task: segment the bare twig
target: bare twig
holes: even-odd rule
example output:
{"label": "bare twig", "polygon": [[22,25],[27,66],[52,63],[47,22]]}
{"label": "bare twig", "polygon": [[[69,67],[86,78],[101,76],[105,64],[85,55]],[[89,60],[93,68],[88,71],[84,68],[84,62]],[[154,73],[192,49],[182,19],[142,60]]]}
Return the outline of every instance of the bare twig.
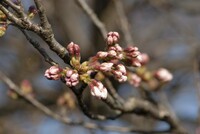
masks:
{"label": "bare twig", "polygon": [[107,32],[107,31],[104,24],[100,20],[90,7],[88,5],[85,1],[86,0],[76,0],[76,2],[80,5],[83,10],[91,19],[96,26],[97,26],[101,33],[104,38],[106,38]]}
{"label": "bare twig", "polygon": [[113,0],[114,3],[118,14],[121,25],[122,30],[125,37],[125,40],[127,44],[132,44],[134,43],[132,39],[130,30],[128,29],[130,29],[129,26],[128,20],[125,14],[123,5],[121,0]]}

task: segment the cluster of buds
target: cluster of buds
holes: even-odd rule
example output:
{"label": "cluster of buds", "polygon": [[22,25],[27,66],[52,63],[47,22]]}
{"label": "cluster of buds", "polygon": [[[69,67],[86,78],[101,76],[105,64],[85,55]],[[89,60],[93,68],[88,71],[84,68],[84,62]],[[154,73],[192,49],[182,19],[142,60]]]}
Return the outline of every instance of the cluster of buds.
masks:
{"label": "cluster of buds", "polygon": [[65,81],[66,85],[70,87],[75,86],[79,83],[79,75],[76,70],[75,70],[70,69],[66,71]]}
{"label": "cluster of buds", "polygon": [[[92,95],[100,99],[106,99],[108,92],[104,86],[101,81],[107,76],[111,76],[115,78],[119,82],[125,82],[128,80],[130,84],[136,87],[139,87],[142,81],[149,81],[153,77],[151,73],[141,68],[139,72],[136,68],[134,73],[127,70],[126,66],[145,68],[145,66],[149,61],[149,56],[144,53],[140,53],[137,47],[131,46],[124,49],[118,44],[120,36],[117,32],[108,32],[106,40],[107,46],[105,51],[99,51],[96,55],[92,57],[87,61],[81,63],[80,46],[72,42],[68,44],[67,48],[70,58],[70,62],[71,68],[67,68],[63,69],[57,66],[53,66],[46,70],[45,75],[48,79],[52,80],[56,80],[60,79],[65,82],[66,85],[70,87],[74,87],[81,81],[89,85],[90,89]],[[163,82],[167,82],[172,79],[172,75],[168,71],[164,69],[159,69],[154,75],[156,79]],[[93,74],[101,74],[103,75],[102,79],[98,79],[98,77],[92,78]]]}
{"label": "cluster of buds", "polygon": [[107,35],[107,42],[108,46],[118,43],[120,37],[118,32],[109,32]]}

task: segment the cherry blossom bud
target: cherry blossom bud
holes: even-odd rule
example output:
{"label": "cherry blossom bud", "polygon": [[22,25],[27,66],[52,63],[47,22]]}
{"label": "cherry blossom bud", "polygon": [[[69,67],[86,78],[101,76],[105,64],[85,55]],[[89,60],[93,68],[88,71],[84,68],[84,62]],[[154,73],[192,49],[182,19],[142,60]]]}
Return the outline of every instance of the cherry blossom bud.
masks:
{"label": "cherry blossom bud", "polygon": [[112,68],[114,64],[110,62],[105,62],[101,64],[98,66],[98,68],[99,70],[105,72],[111,71]]}
{"label": "cherry blossom bud", "polygon": [[108,52],[99,51],[96,55],[97,57],[103,59],[101,58],[106,58],[108,54]]}
{"label": "cherry blossom bud", "polygon": [[108,95],[107,90],[104,86],[100,81],[97,81],[93,79],[89,84],[91,95],[92,95],[100,99],[103,98],[101,99],[106,99],[107,97],[107,93]]}
{"label": "cherry blossom bud", "polygon": [[66,85],[70,87],[75,86],[79,83],[79,74],[74,70],[70,69],[66,71],[66,75],[64,79],[65,79],[65,81]]}
{"label": "cherry blossom bud", "polygon": [[114,50],[109,50],[108,53],[108,57],[116,57],[117,55],[116,51]]}
{"label": "cherry blossom bud", "polygon": [[44,75],[47,79],[52,80],[58,80],[61,76],[62,68],[61,68],[57,66],[51,66],[50,68],[46,70]]}
{"label": "cherry blossom bud", "polygon": [[118,33],[119,32],[109,32],[107,35],[107,39],[106,40],[108,45],[113,45],[117,43],[118,43],[120,37]]}
{"label": "cherry blossom bud", "polygon": [[173,79],[173,75],[166,69],[165,68],[162,68],[158,69],[155,73],[155,78],[156,78],[161,81],[164,82],[168,82],[172,80]]}
{"label": "cherry blossom bud", "polygon": [[114,76],[119,82],[123,82],[127,81],[127,75],[125,66],[121,64],[120,64],[116,66],[116,70],[112,70],[112,72]]}
{"label": "cherry blossom bud", "polygon": [[115,44],[114,48],[115,47],[117,52],[122,52],[123,51],[122,47],[118,44]]}
{"label": "cherry blossom bud", "polygon": [[144,53],[139,54],[141,55],[141,59],[140,63],[143,65],[147,64],[149,62],[149,58],[148,54]]}
{"label": "cherry blossom bud", "polygon": [[140,53],[138,56],[132,59],[132,65],[135,67],[140,67],[142,64],[141,65],[142,57]]}
{"label": "cherry blossom bud", "polygon": [[139,86],[141,82],[141,79],[137,74],[131,73],[129,75],[129,83],[134,86],[137,87]]}
{"label": "cherry blossom bud", "polygon": [[72,42],[68,44],[67,49],[70,55],[71,56],[73,56],[77,58],[75,59],[80,59],[80,49],[79,45],[76,44]]}
{"label": "cherry blossom bud", "polygon": [[135,58],[141,53],[139,52],[137,47],[130,46],[124,49],[124,50],[126,57],[126,58],[130,59]]}

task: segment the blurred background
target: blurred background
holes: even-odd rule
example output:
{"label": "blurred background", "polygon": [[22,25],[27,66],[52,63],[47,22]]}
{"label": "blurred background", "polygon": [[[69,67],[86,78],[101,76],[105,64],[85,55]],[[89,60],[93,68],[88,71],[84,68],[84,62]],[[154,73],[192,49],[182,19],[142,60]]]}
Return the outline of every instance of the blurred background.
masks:
{"label": "blurred background", "polygon": [[[166,105],[175,113],[180,120],[180,122],[191,134],[195,132],[199,125],[199,105],[199,92],[198,83],[200,83],[198,66],[200,62],[200,7],[200,0],[123,0],[124,9],[130,24],[130,29],[134,43],[141,51],[149,54],[151,60],[148,66],[150,70],[154,70],[160,67],[164,67],[170,70],[174,76],[174,80],[162,88],[162,91],[152,93],[158,101]],[[31,46],[20,31],[13,27],[9,27],[5,35],[0,38],[0,70],[6,73],[19,86],[24,79],[29,81],[32,85],[34,96],[41,102],[47,106],[52,110],[76,120],[84,119],[89,122],[93,122],[98,124],[124,126],[128,126],[140,128],[156,128],[160,129],[168,127],[165,123],[157,123],[153,120],[132,115],[126,115],[114,121],[91,121],[80,111],[76,103],[76,99],[71,92],[62,82],[56,81],[49,81],[43,76],[44,72],[50,65],[44,61],[42,56]],[[45,115],[21,99],[17,99],[8,93],[8,87],[0,81],[0,134],[69,134],[73,133],[110,134],[120,134],[117,132],[106,132],[98,130],[90,130],[80,127],[65,125]],[[100,50],[104,50],[105,42],[99,31],[87,16],[73,0],[43,0],[47,15],[52,26],[57,40],[65,47],[71,41],[80,45],[81,49],[82,59],[86,60]],[[87,2],[92,8],[98,16],[105,24],[108,31],[118,31],[121,35],[120,46],[126,46],[121,29],[120,22],[114,4],[111,0],[87,0]],[[89,95],[84,95],[88,96],[86,100],[87,105],[94,111],[101,111],[105,106]],[[128,84],[123,84],[118,87],[121,96],[126,97],[137,95],[136,89],[132,89]],[[45,43],[38,37],[31,33],[30,34],[40,42],[42,47],[44,47],[53,59],[58,62],[64,67],[65,65],[55,53],[51,52]],[[32,0],[22,0],[26,10],[33,4]],[[65,94],[70,102],[63,105],[62,97]],[[99,106],[93,105],[98,102]]]}

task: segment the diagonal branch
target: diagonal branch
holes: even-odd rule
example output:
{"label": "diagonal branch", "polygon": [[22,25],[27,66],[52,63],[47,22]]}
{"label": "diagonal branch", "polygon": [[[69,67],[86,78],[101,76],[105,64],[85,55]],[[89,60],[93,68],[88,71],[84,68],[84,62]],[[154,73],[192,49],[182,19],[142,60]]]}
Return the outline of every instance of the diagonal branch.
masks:
{"label": "diagonal branch", "polygon": [[117,11],[121,25],[122,30],[125,38],[126,43],[129,45],[129,44],[133,44],[133,40],[132,39],[130,30],[128,20],[125,14],[123,5],[121,0],[113,0],[113,1],[115,5],[115,7]]}
{"label": "diagonal branch", "polygon": [[101,20],[100,22],[100,20],[94,12],[88,5],[85,1],[86,0],[76,0],[76,1],[87,15],[88,15],[95,25],[97,26],[101,33],[104,38],[106,38],[107,32],[106,28],[105,27],[105,26]]}

